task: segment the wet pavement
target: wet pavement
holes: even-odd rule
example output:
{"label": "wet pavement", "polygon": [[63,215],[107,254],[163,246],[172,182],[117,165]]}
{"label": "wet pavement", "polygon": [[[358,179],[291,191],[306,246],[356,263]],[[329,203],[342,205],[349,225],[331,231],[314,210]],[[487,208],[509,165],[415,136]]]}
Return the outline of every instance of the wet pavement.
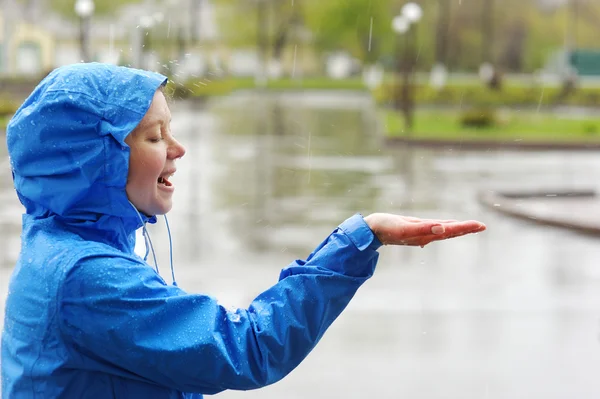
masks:
{"label": "wet pavement", "polygon": [[572,191],[560,193],[555,191],[534,193],[523,191],[518,193],[488,192],[481,193],[480,198],[483,203],[505,214],[525,219],[537,223],[572,230],[579,233],[600,236],[600,199],[596,192],[590,191]]}
{"label": "wet pavement", "polygon": [[[245,307],[256,294],[276,282],[280,269],[296,258],[303,258],[342,221],[356,212],[386,211],[414,216],[482,220],[489,228],[485,233],[430,245],[426,248],[382,247],[377,273],[358,293],[313,352],[290,376],[273,386],[250,392],[224,392],[220,398],[462,398],[597,398],[600,391],[600,242],[597,238],[508,217],[478,201],[481,192],[508,190],[597,190],[600,185],[600,152],[546,152],[528,153],[494,150],[464,151],[451,147],[434,149],[389,147],[382,142],[370,99],[360,96],[328,94],[284,94],[258,98],[251,93],[240,93],[201,110],[189,103],[173,104],[173,130],[189,150],[173,180],[176,185],[175,208],[169,215],[177,280],[184,289],[215,295],[225,304]],[[0,243],[3,256],[0,260],[0,295],[3,307],[9,273],[18,253],[20,209],[12,188],[5,153],[1,153],[0,206]],[[150,229],[162,273],[168,281],[168,238],[162,221]]]}

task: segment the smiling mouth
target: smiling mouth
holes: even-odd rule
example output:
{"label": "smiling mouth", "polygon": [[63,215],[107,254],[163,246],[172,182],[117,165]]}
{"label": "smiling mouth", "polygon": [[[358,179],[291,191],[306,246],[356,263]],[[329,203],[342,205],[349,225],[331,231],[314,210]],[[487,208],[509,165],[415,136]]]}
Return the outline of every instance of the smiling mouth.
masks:
{"label": "smiling mouth", "polygon": [[172,183],[167,179],[163,177],[159,177],[158,180],[158,184],[161,184],[167,187],[171,187],[172,185]]}

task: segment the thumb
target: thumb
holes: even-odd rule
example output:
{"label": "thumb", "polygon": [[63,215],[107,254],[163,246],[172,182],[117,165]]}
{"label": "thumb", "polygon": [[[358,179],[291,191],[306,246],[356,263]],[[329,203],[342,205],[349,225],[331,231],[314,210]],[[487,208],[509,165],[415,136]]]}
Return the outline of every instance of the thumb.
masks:
{"label": "thumb", "polygon": [[445,231],[445,227],[439,224],[437,224],[431,227],[431,233],[437,235],[443,234]]}
{"label": "thumb", "polygon": [[410,236],[414,237],[421,236],[440,235],[445,233],[445,227],[439,223],[429,222],[423,222],[418,224],[414,225],[413,229],[411,232]]}

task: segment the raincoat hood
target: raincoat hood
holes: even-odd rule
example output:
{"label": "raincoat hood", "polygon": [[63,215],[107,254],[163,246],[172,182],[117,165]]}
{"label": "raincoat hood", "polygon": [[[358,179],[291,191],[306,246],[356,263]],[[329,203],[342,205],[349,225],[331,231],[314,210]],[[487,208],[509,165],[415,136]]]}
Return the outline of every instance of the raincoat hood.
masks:
{"label": "raincoat hood", "polygon": [[[14,115],[7,127],[7,143],[16,192],[28,215],[36,219],[54,216],[66,224],[96,230],[108,231],[123,230],[126,235],[141,226],[140,217],[127,198],[125,188],[128,174],[129,148],[123,140],[140,122],[149,108],[156,90],[166,83],[166,77],[156,73],[98,63],[81,63],[58,68],[43,79]],[[144,218],[153,222],[153,217]]]}

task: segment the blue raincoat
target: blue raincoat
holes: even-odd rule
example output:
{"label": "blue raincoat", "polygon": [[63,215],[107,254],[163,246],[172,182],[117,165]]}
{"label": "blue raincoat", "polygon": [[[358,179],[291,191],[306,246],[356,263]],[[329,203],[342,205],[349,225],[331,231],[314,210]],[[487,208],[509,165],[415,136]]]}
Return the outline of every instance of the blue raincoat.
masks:
{"label": "blue raincoat", "polygon": [[125,188],[128,169],[129,149],[124,140],[143,118],[157,89],[167,82],[160,74],[101,64],[78,64],[57,69],[47,76],[18,110],[7,128],[7,142],[17,195],[24,206],[21,253],[10,281],[2,338],[1,358],[2,398],[196,398],[228,389],[249,390],[272,384],[290,373],[311,351],[334,320],[343,311],[359,287],[373,274],[378,256],[376,249],[381,245],[359,214],[351,217],[332,232],[306,260],[296,260],[281,272],[279,282],[257,297],[247,309],[228,310],[208,295],[189,293],[164,281],[146,262],[134,253],[135,231],[146,222],[155,222],[154,217],[140,216],[127,199]]}

